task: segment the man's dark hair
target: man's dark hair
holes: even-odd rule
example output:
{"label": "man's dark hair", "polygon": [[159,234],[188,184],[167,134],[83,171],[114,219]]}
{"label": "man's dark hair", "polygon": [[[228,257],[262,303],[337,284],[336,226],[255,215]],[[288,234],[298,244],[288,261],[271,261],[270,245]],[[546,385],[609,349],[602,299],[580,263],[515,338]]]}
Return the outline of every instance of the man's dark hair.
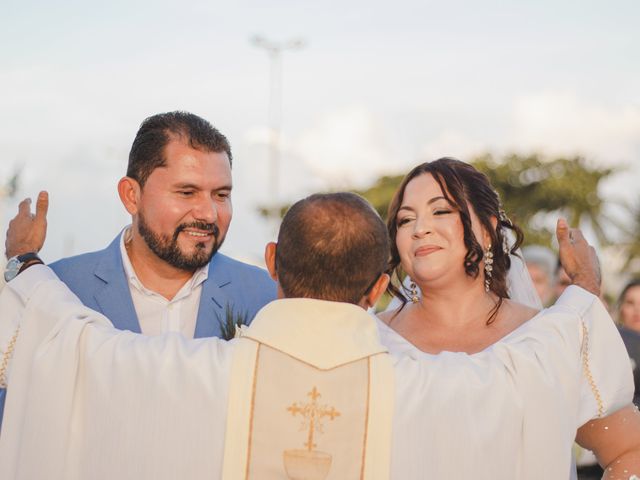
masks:
{"label": "man's dark hair", "polygon": [[232,157],[229,141],[206,120],[192,113],[180,111],[176,111],[150,116],[142,122],[131,147],[127,171],[127,176],[136,180],[143,187],[149,176],[155,169],[166,165],[164,150],[167,144],[172,140],[177,138],[187,143],[193,148],[207,152],[226,153],[231,165]]}
{"label": "man's dark hair", "polygon": [[280,285],[286,297],[303,297],[356,304],[368,293],[387,266],[389,251],[389,239],[385,225],[377,213],[364,199],[353,193],[333,193],[329,194],[314,194],[294,204],[285,215],[280,228],[276,253],[276,268]]}

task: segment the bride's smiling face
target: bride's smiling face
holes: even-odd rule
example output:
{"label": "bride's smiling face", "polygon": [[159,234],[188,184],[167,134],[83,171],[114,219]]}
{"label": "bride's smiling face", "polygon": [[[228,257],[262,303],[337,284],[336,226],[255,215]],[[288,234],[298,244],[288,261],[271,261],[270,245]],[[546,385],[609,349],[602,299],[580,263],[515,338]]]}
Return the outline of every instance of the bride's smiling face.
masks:
{"label": "bride's smiling face", "polygon": [[[403,268],[416,283],[423,284],[435,281],[465,277],[469,278],[465,273],[464,262],[467,251],[464,241],[464,229],[457,206],[449,202],[438,183],[431,174],[427,173],[416,177],[407,184],[401,204],[396,217],[397,232],[395,241]],[[473,233],[484,250],[489,242],[489,237],[484,231],[471,205],[469,205]]]}

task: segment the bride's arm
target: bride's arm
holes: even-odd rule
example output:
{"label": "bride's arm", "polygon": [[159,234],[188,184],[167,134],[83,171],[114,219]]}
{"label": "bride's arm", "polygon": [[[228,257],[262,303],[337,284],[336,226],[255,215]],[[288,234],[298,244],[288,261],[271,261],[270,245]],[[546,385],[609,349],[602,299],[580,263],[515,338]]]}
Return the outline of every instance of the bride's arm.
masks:
{"label": "bride's arm", "polygon": [[640,414],[635,406],[629,405],[605,417],[589,421],[578,430],[576,441],[583,447],[594,452],[599,462],[603,467],[605,471],[604,479],[628,479],[634,475],[640,476]]}

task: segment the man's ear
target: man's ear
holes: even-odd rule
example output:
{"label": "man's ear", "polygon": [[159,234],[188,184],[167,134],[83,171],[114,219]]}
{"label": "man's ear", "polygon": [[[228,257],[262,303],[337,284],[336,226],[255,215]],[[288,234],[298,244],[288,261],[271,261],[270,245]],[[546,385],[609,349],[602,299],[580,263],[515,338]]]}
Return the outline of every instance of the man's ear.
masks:
{"label": "man's ear", "polygon": [[389,275],[383,272],[376,281],[373,286],[363,299],[364,301],[364,307],[367,308],[374,307],[377,302],[386,290],[389,283],[390,279]]}
{"label": "man's ear", "polygon": [[272,279],[277,282],[278,278],[276,268],[276,256],[277,244],[274,242],[269,242],[265,248],[265,252],[264,256],[267,269]]}
{"label": "man's ear", "polygon": [[139,210],[141,188],[139,183],[132,178],[124,176],[118,183],[118,193],[122,203],[129,214],[133,216],[137,214]]}

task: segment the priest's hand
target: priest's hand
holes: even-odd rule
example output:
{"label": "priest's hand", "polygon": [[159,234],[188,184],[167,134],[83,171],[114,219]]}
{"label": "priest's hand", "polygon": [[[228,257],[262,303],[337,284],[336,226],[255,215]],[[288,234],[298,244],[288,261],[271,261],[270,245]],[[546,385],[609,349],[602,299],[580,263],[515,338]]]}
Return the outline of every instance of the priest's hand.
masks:
{"label": "priest's hand", "polygon": [[580,229],[569,227],[565,219],[558,219],[556,233],[559,244],[559,256],[561,264],[567,274],[571,278],[572,283],[581,287],[597,296],[600,296],[601,276],[599,262],[594,248],[585,239]]}
{"label": "priest's hand", "polygon": [[31,199],[27,198],[20,203],[18,209],[18,214],[10,221],[6,236],[5,247],[5,253],[7,258],[9,258],[31,252],[38,252],[42,247],[46,238],[47,222],[46,217],[49,203],[48,194],[45,190],[39,193],[36,203],[35,214],[31,214]]}

